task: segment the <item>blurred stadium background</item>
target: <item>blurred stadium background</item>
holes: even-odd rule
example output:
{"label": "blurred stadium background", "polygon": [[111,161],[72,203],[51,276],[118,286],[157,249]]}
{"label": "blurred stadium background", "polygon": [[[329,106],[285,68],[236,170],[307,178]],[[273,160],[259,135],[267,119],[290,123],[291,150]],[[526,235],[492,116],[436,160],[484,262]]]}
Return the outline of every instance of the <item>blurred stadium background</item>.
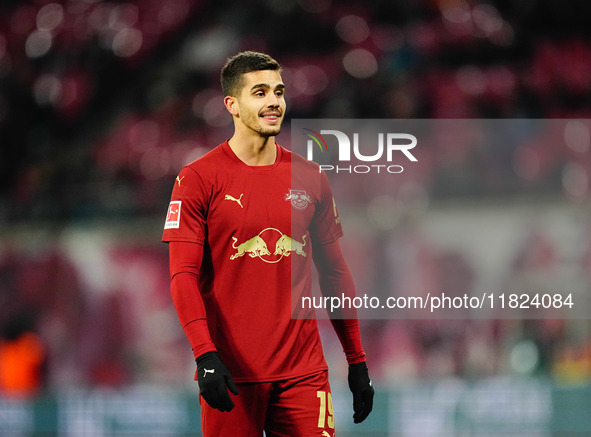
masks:
{"label": "blurred stadium background", "polygon": [[[591,118],[591,3],[584,0],[384,0],[371,2],[326,0],[259,0],[251,2],[195,0],[100,1],[12,1],[0,4],[0,414],[0,436],[200,435],[193,359],[169,298],[167,248],[159,240],[173,180],[180,168],[231,136],[231,120],[223,108],[217,73],[226,58],[242,49],[266,50],[283,64],[290,118]],[[419,290],[464,290],[483,286],[497,288],[540,287],[589,293],[591,276],[590,144],[589,123],[579,122],[574,135],[484,149],[468,144],[446,142],[428,151],[430,163],[400,185],[395,197],[345,221],[345,253],[361,290],[387,282],[395,293]],[[339,436],[591,436],[591,333],[588,319],[566,320],[547,318],[539,320],[363,320],[362,331],[377,392],[375,411],[364,424],[352,427],[344,358],[330,326],[320,324],[331,369]],[[346,216],[348,199],[364,199],[368,185],[354,184],[334,189]],[[370,222],[383,232],[369,247],[363,231]],[[289,122],[279,141],[289,147]]]}

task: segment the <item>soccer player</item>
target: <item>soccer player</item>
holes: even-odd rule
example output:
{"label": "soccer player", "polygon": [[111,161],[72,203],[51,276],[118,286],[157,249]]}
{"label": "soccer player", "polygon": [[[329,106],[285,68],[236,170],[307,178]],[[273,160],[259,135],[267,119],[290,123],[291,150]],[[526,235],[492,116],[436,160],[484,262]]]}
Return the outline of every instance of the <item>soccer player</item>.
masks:
{"label": "soccer player", "polygon": [[[197,365],[196,376],[200,392],[202,428],[205,436],[267,436],[334,436],[334,419],[327,367],[323,354],[316,321],[313,317],[292,317],[292,300],[310,293],[312,258],[317,267],[322,294],[355,296],[354,284],[338,243],[342,230],[326,175],[318,171],[318,166],[279,146],[274,140],[280,131],[286,108],[279,63],[264,53],[242,52],[228,60],[221,73],[224,103],[234,122],[234,134],[230,139],[181,170],[175,181],[163,233],[163,241],[169,243],[172,296],[180,322],[191,345]],[[371,411],[374,393],[365,361],[356,312],[331,321],[343,347],[349,366],[348,382],[353,395],[354,423],[362,422]]]}

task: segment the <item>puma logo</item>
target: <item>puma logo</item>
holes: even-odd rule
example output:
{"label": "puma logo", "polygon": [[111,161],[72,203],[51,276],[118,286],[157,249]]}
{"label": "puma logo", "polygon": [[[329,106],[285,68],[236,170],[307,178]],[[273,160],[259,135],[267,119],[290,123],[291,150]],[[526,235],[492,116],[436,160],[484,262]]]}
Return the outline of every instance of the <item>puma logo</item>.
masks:
{"label": "puma logo", "polygon": [[183,179],[186,177],[184,176],[181,178],[180,179],[178,175],[176,178],[177,183],[178,181],[179,189],[181,184],[182,179]]}
{"label": "puma logo", "polygon": [[238,199],[237,199],[232,196],[228,194],[226,194],[224,199],[227,200],[233,201],[239,204],[242,209],[243,207],[243,206],[241,202],[241,199],[243,195],[243,192],[239,197]]}
{"label": "puma logo", "polygon": [[203,377],[207,377],[205,376],[209,373],[213,374],[215,371],[215,369],[210,369],[212,370],[204,368],[204,373]]}

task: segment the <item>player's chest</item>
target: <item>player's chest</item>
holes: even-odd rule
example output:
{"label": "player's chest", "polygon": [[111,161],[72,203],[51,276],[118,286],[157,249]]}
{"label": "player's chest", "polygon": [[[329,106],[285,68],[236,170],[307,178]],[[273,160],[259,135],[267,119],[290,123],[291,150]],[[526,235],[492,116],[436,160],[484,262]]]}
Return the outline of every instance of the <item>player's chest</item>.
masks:
{"label": "player's chest", "polygon": [[307,230],[313,218],[316,205],[315,194],[305,187],[297,183],[292,185],[291,177],[267,175],[269,177],[231,178],[222,181],[214,187],[209,207],[207,222],[211,232],[217,233],[258,232],[268,228],[278,229],[282,232],[292,229]]}

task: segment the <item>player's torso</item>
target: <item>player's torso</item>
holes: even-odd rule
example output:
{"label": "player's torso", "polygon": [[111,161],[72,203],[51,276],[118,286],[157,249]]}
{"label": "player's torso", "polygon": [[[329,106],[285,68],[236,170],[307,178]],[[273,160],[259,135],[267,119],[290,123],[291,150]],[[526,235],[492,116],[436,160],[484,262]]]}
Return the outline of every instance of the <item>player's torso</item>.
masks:
{"label": "player's torso", "polygon": [[162,241],[195,242],[204,246],[203,258],[198,279],[211,337],[220,355],[227,360],[227,364],[236,381],[264,381],[291,378],[326,369],[315,320],[291,317],[294,296],[306,295],[311,288],[312,235],[318,235],[318,208],[327,202],[321,202],[321,178],[317,168],[297,156],[297,171],[292,164],[293,155],[278,147],[278,158],[272,166],[248,167],[234,155],[226,142],[183,169],[175,181]]}
{"label": "player's torso", "polygon": [[291,256],[307,257],[310,248],[308,230],[314,214],[313,194],[308,192],[304,186],[293,186],[289,163],[282,163],[271,169],[260,170],[248,168],[223,171],[218,174],[213,187],[207,218],[208,234],[207,239],[215,261],[226,263],[252,260],[258,263],[276,264]]}

